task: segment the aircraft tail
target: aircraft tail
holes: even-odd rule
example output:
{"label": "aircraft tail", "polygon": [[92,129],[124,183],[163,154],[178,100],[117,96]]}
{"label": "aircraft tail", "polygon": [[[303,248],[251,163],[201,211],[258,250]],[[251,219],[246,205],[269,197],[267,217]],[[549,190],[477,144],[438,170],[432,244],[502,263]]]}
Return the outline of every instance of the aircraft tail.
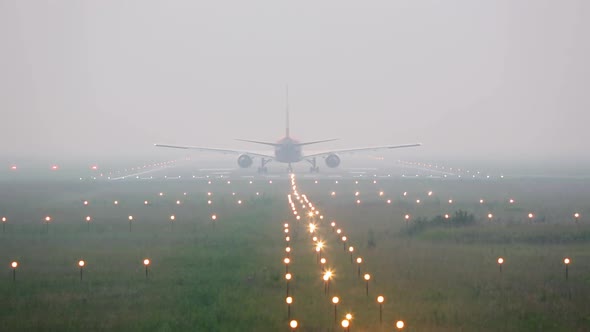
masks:
{"label": "aircraft tail", "polygon": [[290,133],[289,116],[289,97],[288,84],[286,87],[286,128],[285,137],[289,138],[290,137]]}

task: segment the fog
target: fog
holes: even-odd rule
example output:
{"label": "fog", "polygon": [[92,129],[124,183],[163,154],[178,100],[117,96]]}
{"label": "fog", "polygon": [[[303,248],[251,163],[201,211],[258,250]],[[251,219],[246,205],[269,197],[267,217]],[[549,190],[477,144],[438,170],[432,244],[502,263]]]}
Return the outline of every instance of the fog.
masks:
{"label": "fog", "polygon": [[314,150],[422,142],[424,147],[383,153],[395,160],[399,158],[427,160],[521,163],[537,164],[548,161],[573,164],[590,161],[585,148],[590,136],[587,128],[590,118],[590,2],[584,0],[426,1],[90,1],[34,1],[0,0],[0,107],[2,118],[0,154],[3,160],[34,158],[57,160],[98,160],[112,158],[160,158],[186,155],[181,151],[154,148],[152,143],[161,143],[262,150],[259,146],[232,140],[240,138],[274,141],[284,135],[285,85],[290,86],[291,134],[302,141],[337,137],[341,140],[316,146]]}

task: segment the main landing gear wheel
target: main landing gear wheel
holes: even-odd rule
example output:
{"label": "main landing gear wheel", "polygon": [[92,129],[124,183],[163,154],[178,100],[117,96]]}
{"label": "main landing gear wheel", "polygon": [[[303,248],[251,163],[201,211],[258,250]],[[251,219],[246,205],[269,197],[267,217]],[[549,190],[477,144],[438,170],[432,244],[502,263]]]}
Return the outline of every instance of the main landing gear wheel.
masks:
{"label": "main landing gear wheel", "polygon": [[258,173],[261,174],[267,174],[268,172],[268,170],[266,166],[265,165],[271,161],[273,160],[271,159],[269,159],[261,158],[261,165],[258,169]]}
{"label": "main landing gear wheel", "polygon": [[311,164],[310,173],[319,173],[319,168],[316,163],[316,158],[314,157],[310,159],[307,159],[305,160]]}

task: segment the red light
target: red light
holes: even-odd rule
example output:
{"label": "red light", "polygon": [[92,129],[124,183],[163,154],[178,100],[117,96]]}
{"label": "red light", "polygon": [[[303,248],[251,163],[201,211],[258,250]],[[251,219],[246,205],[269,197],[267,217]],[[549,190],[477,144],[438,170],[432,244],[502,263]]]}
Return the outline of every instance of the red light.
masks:
{"label": "red light", "polygon": [[17,166],[16,165],[12,165],[14,166],[11,166],[11,170],[17,170]]}
{"label": "red light", "polygon": [[53,170],[57,170],[58,168],[58,166],[56,165],[54,165],[50,168]]}
{"label": "red light", "polygon": [[96,170],[99,168],[95,165],[94,165],[92,166],[91,167],[92,170]]}

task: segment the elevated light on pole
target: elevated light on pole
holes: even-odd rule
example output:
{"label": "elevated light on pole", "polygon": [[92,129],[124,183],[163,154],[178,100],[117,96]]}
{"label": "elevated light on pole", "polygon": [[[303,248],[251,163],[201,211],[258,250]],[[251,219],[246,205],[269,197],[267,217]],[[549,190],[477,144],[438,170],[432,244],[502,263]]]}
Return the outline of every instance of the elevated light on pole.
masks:
{"label": "elevated light on pole", "polygon": [[342,319],[341,326],[345,329],[346,329],[347,332],[350,324],[349,320],[345,319],[343,321]]}
{"label": "elevated light on pole", "polygon": [[80,268],[80,280],[82,280],[83,276],[83,269],[85,265],[85,261],[84,260],[80,260],[78,263],[78,265]]}
{"label": "elevated light on pole", "polygon": [[326,271],[323,276],[324,284],[324,293],[326,294],[330,293],[329,292],[330,281],[332,276],[332,272],[330,271]]}
{"label": "elevated light on pole", "polygon": [[291,315],[290,313],[291,309],[290,311],[291,304],[293,303],[293,298],[291,296],[287,296],[286,298],[286,302],[288,307],[288,320],[289,320]]}
{"label": "elevated light on pole", "polygon": [[286,287],[287,285],[286,291],[288,297],[289,294],[289,289],[290,281],[292,278],[292,277],[291,273],[286,273],[285,277],[286,281]]}
{"label": "elevated light on pole", "polygon": [[377,297],[377,302],[379,303],[380,319],[380,323],[382,323],[382,306],[384,301],[384,297],[380,295],[380,296]]}
{"label": "elevated light on pole", "polygon": [[332,303],[334,304],[334,321],[337,322],[337,305],[339,302],[339,298],[336,296],[335,295],[332,299]]}
{"label": "elevated light on pole", "polygon": [[147,279],[148,276],[148,267],[150,264],[151,263],[149,259],[148,260],[147,258],[143,260],[143,263],[145,267],[145,275]]}
{"label": "elevated light on pole", "polygon": [[356,262],[358,266],[358,271],[357,275],[359,279],[360,278],[361,266],[360,268],[362,261],[363,261],[361,257],[358,257],[356,260]]}
{"label": "elevated light on pole", "polygon": [[16,279],[16,270],[18,266],[18,262],[17,261],[13,261],[11,264],[11,266],[13,270],[13,281],[17,280]]}

